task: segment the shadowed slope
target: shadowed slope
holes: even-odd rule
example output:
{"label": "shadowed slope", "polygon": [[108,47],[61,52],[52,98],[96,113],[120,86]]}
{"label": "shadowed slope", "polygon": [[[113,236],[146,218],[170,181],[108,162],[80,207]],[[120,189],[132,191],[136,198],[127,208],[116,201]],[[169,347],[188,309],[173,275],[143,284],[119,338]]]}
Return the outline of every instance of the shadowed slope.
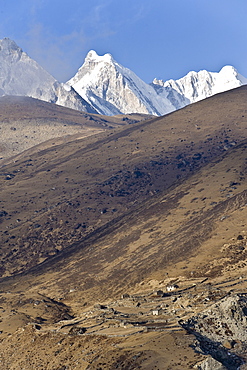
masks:
{"label": "shadowed slope", "polygon": [[24,271],[53,255],[113,220],[132,210],[149,198],[166,190],[177,181],[187,177],[196,170],[229,149],[245,138],[247,125],[246,104],[246,86],[229,92],[224,93],[188,107],[165,117],[135,124],[114,132],[102,134],[51,147],[30,156],[20,156],[19,160],[1,169],[0,182],[2,191],[0,232],[2,243],[2,260],[1,270],[3,275]]}
{"label": "shadowed slope", "polygon": [[[245,221],[247,196],[246,187],[246,159],[247,145],[245,141],[208,165],[181,183],[171,189],[144,201],[134,209],[98,228],[83,239],[71,245],[59,254],[49,259],[38,266],[31,269],[29,273],[23,275],[24,280],[20,277],[5,281],[32,284],[37,281],[49,295],[56,290],[58,298],[67,287],[76,288],[78,298],[82,292],[84,298],[88,293],[91,300],[100,293],[102,298],[106,299],[110,296],[118,295],[143,280],[152,278],[161,279],[167,274],[176,275],[184,274],[189,277],[212,277],[223,274],[231,269],[231,265],[245,260],[247,256],[245,252],[238,256],[235,252],[224,255],[222,251],[223,244],[233,237],[237,237],[246,227]],[[48,275],[50,282],[45,281]]]}

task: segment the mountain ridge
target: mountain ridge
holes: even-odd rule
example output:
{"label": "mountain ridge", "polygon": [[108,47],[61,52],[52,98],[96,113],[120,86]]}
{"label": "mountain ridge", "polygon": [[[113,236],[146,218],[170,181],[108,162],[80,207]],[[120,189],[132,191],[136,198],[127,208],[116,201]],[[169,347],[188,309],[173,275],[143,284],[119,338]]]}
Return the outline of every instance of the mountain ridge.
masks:
{"label": "mountain ridge", "polygon": [[148,84],[141,80],[134,72],[115,61],[110,53],[100,56],[93,50],[88,52],[83,64],[75,75],[67,83],[75,89],[89,104],[93,105],[98,112],[105,114],[116,114],[116,110],[125,113],[130,113],[133,111],[161,116],[181,108],[187,105],[206,98],[221,92],[226,91],[247,84],[247,79],[238,73],[234,67],[230,66],[225,66],[218,72],[209,72],[205,70],[197,72],[192,71],[182,78],[178,80],[171,80],[165,81],[154,79],[152,83]]}
{"label": "mountain ridge", "polygon": [[190,72],[185,76],[177,80],[170,80],[166,81],[154,79],[152,83],[147,84],[133,72],[116,61],[110,53],[100,56],[93,50],[89,51],[82,66],[78,70],[76,74],[68,81],[64,83],[59,82],[32,59],[12,40],[6,38],[0,41],[0,95],[12,95],[29,96],[81,111],[112,116],[112,115],[136,113],[160,116],[170,113],[187,105],[221,92],[247,84],[247,79],[238,73],[234,67],[228,66],[223,67],[219,73],[206,71]]}
{"label": "mountain ridge", "polygon": [[153,84],[165,87],[174,89],[183,95],[188,99],[190,103],[193,103],[211,96],[216,94],[222,92],[247,84],[247,79],[238,73],[236,69],[232,66],[228,65],[222,68],[219,72],[209,72],[205,70],[202,70],[198,72],[192,71],[185,76],[177,80],[169,80],[165,81],[156,79],[153,80]]}

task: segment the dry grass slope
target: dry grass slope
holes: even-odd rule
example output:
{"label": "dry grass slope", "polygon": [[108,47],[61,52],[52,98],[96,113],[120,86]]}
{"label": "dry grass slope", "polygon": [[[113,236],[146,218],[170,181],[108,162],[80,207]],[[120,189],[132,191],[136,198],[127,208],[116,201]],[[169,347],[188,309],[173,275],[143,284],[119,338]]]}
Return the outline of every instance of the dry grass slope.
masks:
{"label": "dry grass slope", "polygon": [[[193,335],[185,335],[185,331],[178,324],[179,320],[202,310],[231,292],[243,293],[246,288],[247,193],[246,188],[246,134],[247,124],[246,87],[241,87],[187,107],[167,116],[137,123],[93,136],[55,145],[48,145],[42,150],[20,154],[16,161],[1,168],[0,183],[2,194],[0,208],[1,263],[2,279],[0,283],[2,312],[0,325],[3,353],[1,359],[4,369],[24,368],[67,369],[178,369],[193,368],[206,357],[189,347],[194,343]],[[176,282],[180,291],[157,301],[153,292]],[[150,312],[151,307],[161,307],[166,313],[154,324]],[[64,333],[64,320],[68,322],[73,331]],[[128,301],[120,300],[120,296],[127,292],[132,296]],[[106,311],[99,311],[93,306],[97,303],[107,307]],[[229,342],[233,355],[239,356],[237,349]],[[15,329],[29,323],[23,331]],[[85,335],[77,327],[87,329]],[[27,346],[31,340],[33,344],[32,349]],[[241,357],[247,357],[243,349]],[[18,343],[16,351],[11,350]]]}
{"label": "dry grass slope", "polygon": [[81,112],[41,101],[33,98],[13,96],[5,96],[0,98],[0,130],[1,134],[0,145],[0,159],[6,163],[8,158],[16,156],[25,150],[32,148],[28,153],[30,154],[53,145],[66,142],[85,137],[110,129],[114,127],[126,125],[150,117],[143,115],[130,115],[114,117],[109,117]]}

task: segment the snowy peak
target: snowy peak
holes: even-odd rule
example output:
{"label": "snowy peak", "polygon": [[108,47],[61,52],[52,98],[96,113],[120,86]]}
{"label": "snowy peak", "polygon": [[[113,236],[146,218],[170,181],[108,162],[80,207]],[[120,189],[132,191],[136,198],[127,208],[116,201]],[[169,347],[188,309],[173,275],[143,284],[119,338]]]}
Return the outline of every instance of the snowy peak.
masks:
{"label": "snowy peak", "polygon": [[3,38],[5,39],[0,40],[0,49],[1,53],[5,53],[7,55],[11,53],[16,52],[16,54],[21,55],[23,52],[23,50],[12,40],[8,38]]}
{"label": "snowy peak", "polygon": [[[218,87],[219,89],[222,85],[222,88],[226,87],[226,90],[234,88],[242,85],[247,84],[247,79],[240,74],[238,72],[233,66],[227,66],[224,66],[220,71],[218,75],[217,82],[219,86]],[[221,86],[219,85],[222,84]]]}
{"label": "snowy peak", "polygon": [[85,62],[87,62],[91,60],[95,60],[99,58],[99,55],[95,52],[97,51],[91,50],[90,50],[87,55],[85,59]]}
{"label": "snowy peak", "polygon": [[166,88],[166,89],[175,90],[181,94],[191,103],[204,99],[218,93],[232,89],[238,87],[242,85],[247,84],[247,79],[239,74],[235,68],[231,66],[225,66],[218,72],[210,72],[203,70],[196,72],[192,71],[182,78],[177,80],[171,80],[165,81],[154,79],[153,84]]}
{"label": "snowy peak", "polygon": [[[72,85],[76,84],[79,81],[83,79],[84,79],[85,84],[87,82],[86,75],[93,77],[93,74],[95,75],[99,75],[101,69],[107,68],[106,67],[106,65],[109,64],[114,65],[114,62],[112,57],[110,54],[106,54],[102,56],[100,56],[93,50],[92,50],[88,52],[88,53],[83,64],[79,69],[75,76],[70,80],[66,83],[72,86]],[[94,72],[92,75],[92,71],[94,71]]]}
{"label": "snowy peak", "polygon": [[106,54],[102,56],[97,55],[96,51],[90,51],[87,55],[84,63],[79,69],[75,76],[68,82],[75,90],[78,94],[96,109],[98,113],[110,115],[122,113],[126,114],[131,113],[142,113],[158,115],[170,112],[176,109],[166,96],[166,94],[161,98],[156,92],[153,86],[147,84],[143,81],[133,72],[127,68],[116,62],[110,54]]}
{"label": "snowy peak", "polygon": [[155,79],[152,84],[147,84],[143,81],[133,72],[115,61],[110,53],[100,56],[92,49],[87,55],[84,63],[79,69],[75,76],[68,82],[82,98],[95,108],[98,113],[112,115],[122,113],[126,114],[136,112],[157,115],[163,115],[185,106],[191,103],[204,99],[217,93],[232,89],[247,83],[247,79],[240,75],[234,67],[230,66],[223,67],[219,73],[204,70],[197,72],[192,71],[182,78],[178,80],[170,80],[166,81]]}
{"label": "snowy peak", "polygon": [[223,67],[222,68],[219,73],[220,74],[224,74],[229,76],[232,75],[236,77],[237,77],[238,73],[236,69],[237,68],[232,67],[234,66],[227,65]]}
{"label": "snowy peak", "polygon": [[4,40],[0,40],[0,96],[7,95],[27,96],[54,103],[75,109],[86,111],[95,112],[70,86],[66,90],[63,84],[61,84],[35,61],[28,56],[15,42],[7,38],[2,39]]}
{"label": "snowy peak", "polygon": [[102,56],[100,56],[95,52],[97,51],[92,50],[90,51],[89,51],[85,59],[85,63],[95,62],[96,63],[104,62],[107,63],[112,63],[114,61],[112,55],[109,53],[106,54]]}
{"label": "snowy peak", "polygon": [[41,67],[17,46],[15,42],[9,39],[4,39],[0,41],[0,95],[27,95],[39,99],[44,95],[44,100],[53,101],[56,99],[54,91],[56,80]]}

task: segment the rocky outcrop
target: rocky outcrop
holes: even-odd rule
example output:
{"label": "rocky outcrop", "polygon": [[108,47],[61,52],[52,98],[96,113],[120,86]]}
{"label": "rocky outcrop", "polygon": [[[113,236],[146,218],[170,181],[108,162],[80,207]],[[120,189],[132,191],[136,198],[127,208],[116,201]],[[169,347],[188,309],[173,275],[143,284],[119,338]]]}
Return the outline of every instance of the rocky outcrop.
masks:
{"label": "rocky outcrop", "polygon": [[198,370],[227,370],[227,368],[219,362],[214,359],[215,358],[209,357],[203,361],[199,364],[197,364],[194,368]]}
{"label": "rocky outcrop", "polygon": [[[206,310],[184,322],[184,321],[179,322],[188,332],[194,334],[196,338],[195,350],[202,352],[204,354],[210,355],[228,369],[237,369],[246,362],[247,356],[247,331],[247,296],[244,294],[234,294],[226,297],[211,306]],[[207,365],[198,369],[213,369],[218,369],[218,367],[207,367]]]}
{"label": "rocky outcrop", "polygon": [[246,341],[247,337],[246,329],[247,329],[247,295],[234,295],[232,296],[228,296],[216,303],[206,310],[197,316],[193,317],[186,323],[186,327],[191,330],[198,332],[210,339],[219,342],[226,340],[230,342],[235,341]]}

